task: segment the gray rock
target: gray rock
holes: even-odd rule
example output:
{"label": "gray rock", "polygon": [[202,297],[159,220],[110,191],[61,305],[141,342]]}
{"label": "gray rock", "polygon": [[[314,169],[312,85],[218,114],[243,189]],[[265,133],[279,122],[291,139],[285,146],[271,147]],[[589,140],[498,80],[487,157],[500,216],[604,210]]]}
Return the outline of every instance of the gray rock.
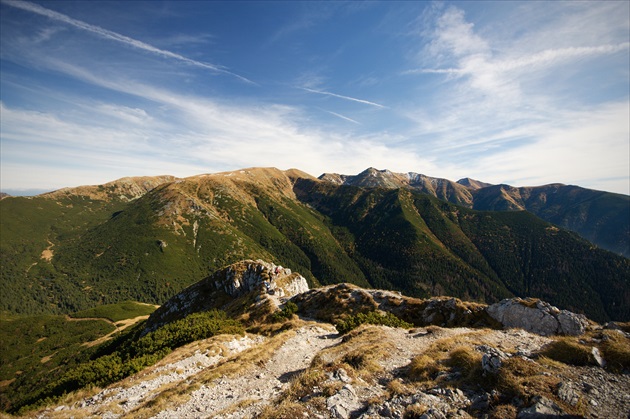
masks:
{"label": "gray rock", "polygon": [[497,374],[502,364],[503,360],[509,358],[506,354],[499,350],[485,345],[481,345],[476,347],[477,350],[483,353],[482,360],[482,368],[485,374]]}
{"label": "gray rock", "polygon": [[579,395],[570,382],[560,382],[557,389],[557,394],[559,398],[569,405],[576,406],[579,401]]}
{"label": "gray rock", "polygon": [[535,403],[531,406],[520,410],[517,416],[517,419],[532,419],[536,418],[538,419],[547,417],[552,416],[559,416],[564,415],[563,411],[560,407],[550,400],[540,396],[534,398]]}
{"label": "gray rock", "polygon": [[351,412],[358,407],[358,400],[354,389],[351,384],[346,384],[341,390],[326,400],[326,405],[332,416],[334,418],[344,419],[349,417]]}
{"label": "gray rock", "polygon": [[339,369],[335,371],[334,378],[345,383],[348,383],[352,381],[345,370],[346,369],[340,368]]}
{"label": "gray rock", "polygon": [[593,357],[599,366],[599,367],[603,368],[606,366],[606,362],[604,358],[602,357],[598,348],[597,347],[593,347],[591,351]]}
{"label": "gray rock", "polygon": [[545,336],[556,335],[571,335],[576,336],[584,333],[588,325],[588,321],[586,317],[566,310],[561,310],[543,301],[529,301],[519,298],[505,299],[486,308],[491,317],[499,322],[506,328],[521,328],[527,331]]}
{"label": "gray rock", "polygon": [[471,405],[470,403],[469,409],[473,411],[488,411],[490,404],[490,393],[484,393],[479,395],[474,396],[471,400]]}

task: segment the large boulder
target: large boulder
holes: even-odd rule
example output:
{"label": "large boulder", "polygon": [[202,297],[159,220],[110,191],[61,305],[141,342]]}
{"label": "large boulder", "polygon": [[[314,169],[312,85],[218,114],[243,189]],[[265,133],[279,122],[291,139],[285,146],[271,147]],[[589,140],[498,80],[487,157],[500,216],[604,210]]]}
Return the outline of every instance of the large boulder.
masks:
{"label": "large boulder", "polygon": [[527,331],[545,336],[556,335],[571,335],[576,336],[584,333],[588,325],[588,320],[584,315],[576,314],[566,310],[560,310],[546,302],[535,299],[529,299],[514,298],[503,300],[487,307],[488,314],[506,328],[521,328]]}

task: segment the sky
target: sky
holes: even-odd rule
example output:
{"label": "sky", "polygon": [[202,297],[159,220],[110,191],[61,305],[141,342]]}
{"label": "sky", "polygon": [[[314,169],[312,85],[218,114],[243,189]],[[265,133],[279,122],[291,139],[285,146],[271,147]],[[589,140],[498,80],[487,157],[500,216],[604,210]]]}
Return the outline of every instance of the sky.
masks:
{"label": "sky", "polygon": [[325,172],[356,174],[369,167],[400,172],[414,172],[453,180],[468,177],[490,183],[523,186],[563,183],[630,195],[630,1],[473,2],[380,2],[32,1],[0,0],[0,190],[13,194],[27,194],[87,184],[100,184],[127,176],[172,175],[182,177],[254,167],[298,168],[316,177]]}

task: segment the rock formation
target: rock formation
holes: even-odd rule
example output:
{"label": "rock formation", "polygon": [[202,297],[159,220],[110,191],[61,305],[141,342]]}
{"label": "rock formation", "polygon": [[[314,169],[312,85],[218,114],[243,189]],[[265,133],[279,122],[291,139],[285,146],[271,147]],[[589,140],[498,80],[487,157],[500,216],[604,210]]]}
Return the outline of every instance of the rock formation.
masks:
{"label": "rock formation", "polygon": [[488,314],[507,328],[521,328],[525,330],[545,336],[556,335],[567,335],[576,336],[584,333],[588,325],[588,321],[586,317],[566,310],[561,310],[543,301],[532,299],[511,298],[513,299],[505,299],[498,303],[492,305],[487,308]]}
{"label": "rock formation", "polygon": [[309,290],[306,278],[297,273],[293,273],[290,269],[260,260],[245,260],[228,266],[220,270],[211,276],[187,288],[169,300],[151,315],[147,322],[145,333],[152,331],[164,324],[186,316],[192,313],[217,308],[224,308],[236,299],[251,294],[259,306],[268,301],[276,307],[280,302],[278,298],[289,298]]}

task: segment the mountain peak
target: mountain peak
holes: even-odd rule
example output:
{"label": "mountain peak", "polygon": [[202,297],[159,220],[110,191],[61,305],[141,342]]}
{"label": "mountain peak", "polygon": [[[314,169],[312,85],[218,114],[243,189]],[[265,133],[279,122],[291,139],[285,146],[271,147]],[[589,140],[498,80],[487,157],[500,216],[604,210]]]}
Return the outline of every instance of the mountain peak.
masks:
{"label": "mountain peak", "polygon": [[47,198],[55,199],[72,196],[85,196],[91,199],[100,200],[117,199],[125,201],[130,201],[138,198],[153,189],[165,183],[171,182],[178,179],[170,175],[162,175],[159,176],[124,177],[101,185],[89,185],[63,188],[58,190],[42,194],[41,196]]}
{"label": "mountain peak", "polygon": [[457,183],[466,187],[470,189],[475,190],[490,186],[492,186],[492,184],[487,183],[466,177],[458,180]]}
{"label": "mountain peak", "polygon": [[356,175],[344,175],[332,173],[326,173],[320,176],[319,179],[341,185],[348,185],[369,188],[373,188],[377,187],[390,189],[407,188],[424,193],[426,193],[443,200],[470,207],[472,206],[472,197],[470,191],[465,186],[449,180],[448,179],[436,178],[413,172],[403,173],[396,173],[386,169],[380,170],[370,166],[369,168]]}

